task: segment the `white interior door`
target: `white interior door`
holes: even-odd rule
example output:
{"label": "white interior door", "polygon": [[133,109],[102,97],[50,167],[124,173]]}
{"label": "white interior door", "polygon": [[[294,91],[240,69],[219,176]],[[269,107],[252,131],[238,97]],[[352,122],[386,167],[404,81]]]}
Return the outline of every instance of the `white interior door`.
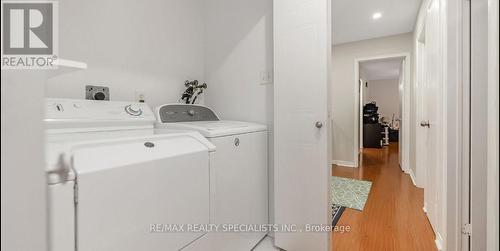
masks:
{"label": "white interior door", "polygon": [[423,110],[424,116],[420,122],[421,127],[425,130],[424,134],[425,138],[424,140],[425,150],[423,151],[426,169],[426,184],[424,188],[424,199],[428,218],[436,233],[436,239],[440,239],[441,219],[441,211],[444,202],[442,196],[441,189],[443,185],[444,178],[442,174],[444,170],[441,157],[443,154],[442,142],[443,130],[442,111],[443,107],[442,98],[442,62],[440,26],[440,0],[433,0],[429,6],[427,13],[425,28],[425,39],[426,61],[425,82],[423,83]]}
{"label": "white interior door", "polygon": [[[275,163],[274,167],[275,207],[275,224],[293,224],[300,230],[308,224],[330,224],[330,204],[329,185],[331,170],[328,159],[328,101],[329,65],[331,54],[330,22],[330,0],[304,0],[300,1],[274,0],[274,70],[275,134],[274,143]],[[302,251],[307,250],[324,251],[329,250],[329,232],[294,232],[277,231],[275,235],[275,245],[289,251]]]}
{"label": "white interior door", "polygon": [[[416,57],[417,67],[416,75],[417,74],[415,100],[416,120],[419,123],[427,119],[425,95],[426,91],[426,66],[425,33],[425,25],[424,25],[418,36]],[[417,124],[415,124],[411,127],[415,127],[416,135],[415,139],[416,141],[416,183],[418,187],[425,187],[425,183],[427,164],[425,158],[425,154],[427,142],[426,143],[428,129]]]}

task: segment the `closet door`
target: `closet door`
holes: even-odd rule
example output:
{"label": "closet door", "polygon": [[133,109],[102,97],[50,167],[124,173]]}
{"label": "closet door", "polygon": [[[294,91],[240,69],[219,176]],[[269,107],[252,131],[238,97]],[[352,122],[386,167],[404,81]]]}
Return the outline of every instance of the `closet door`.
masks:
{"label": "closet door", "polygon": [[275,233],[275,245],[288,251],[302,251],[307,250],[324,251],[329,250],[330,232],[306,232],[305,225],[331,225],[329,213],[331,207],[330,203],[329,184],[331,172],[328,150],[329,133],[328,116],[328,90],[331,50],[330,25],[331,27],[330,0],[274,0],[274,94],[275,110],[274,151],[275,155],[274,176],[274,211],[276,224],[290,224],[295,232],[279,231]]}

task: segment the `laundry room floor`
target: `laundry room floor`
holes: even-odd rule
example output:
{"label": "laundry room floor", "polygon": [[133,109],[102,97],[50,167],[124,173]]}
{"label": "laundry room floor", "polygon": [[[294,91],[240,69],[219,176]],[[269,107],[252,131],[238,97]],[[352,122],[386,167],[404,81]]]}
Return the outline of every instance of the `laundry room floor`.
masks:
{"label": "laundry room floor", "polygon": [[350,231],[332,233],[332,250],[339,251],[374,250],[403,250],[407,251],[416,250],[436,250],[434,233],[423,210],[423,189],[414,186],[409,175],[402,172],[398,162],[398,143],[391,143],[391,145],[380,149],[370,148],[365,148],[360,156],[360,168],[332,166],[332,174],[335,176],[372,181],[372,188],[363,211],[346,208],[336,226],[350,226]]}

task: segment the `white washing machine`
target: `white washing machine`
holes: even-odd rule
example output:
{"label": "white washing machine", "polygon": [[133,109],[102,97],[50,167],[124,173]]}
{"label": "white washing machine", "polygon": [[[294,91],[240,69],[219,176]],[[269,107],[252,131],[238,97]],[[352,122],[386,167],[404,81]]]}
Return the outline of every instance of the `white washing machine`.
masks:
{"label": "white washing machine", "polygon": [[209,155],[216,148],[198,133],[178,133],[154,135],[154,114],[146,104],[136,103],[59,99],[47,99],[45,124],[47,131],[46,162],[49,194],[49,225],[50,251],[94,251],[179,250],[206,234],[202,232],[185,232],[165,233],[167,224],[209,224]]}
{"label": "white washing machine", "polygon": [[[173,130],[196,131],[200,133],[216,146],[217,151],[210,156],[210,222],[214,224],[222,224],[229,227],[234,224],[259,225],[268,224],[268,148],[267,129],[265,125],[245,122],[220,120],[214,111],[207,107],[201,105],[167,104],[156,108],[157,121],[156,125],[157,133]],[[209,233],[185,250],[210,250],[219,251],[250,250],[266,235],[266,231],[246,232],[242,229],[221,233],[220,228],[218,233]]]}

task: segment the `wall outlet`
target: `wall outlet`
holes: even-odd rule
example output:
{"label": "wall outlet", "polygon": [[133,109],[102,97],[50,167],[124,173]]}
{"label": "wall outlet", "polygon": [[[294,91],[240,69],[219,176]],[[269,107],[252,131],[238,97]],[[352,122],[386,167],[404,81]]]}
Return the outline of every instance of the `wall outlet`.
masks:
{"label": "wall outlet", "polygon": [[85,88],[85,96],[87,100],[107,100],[107,102],[110,98],[109,88],[104,86],[86,85]]}
{"label": "wall outlet", "polygon": [[264,70],[260,72],[259,79],[260,84],[263,85],[272,84],[273,80],[273,75],[271,70]]}
{"label": "wall outlet", "polygon": [[143,90],[140,89],[135,91],[135,101],[143,103],[145,102],[146,98],[144,90]]}

